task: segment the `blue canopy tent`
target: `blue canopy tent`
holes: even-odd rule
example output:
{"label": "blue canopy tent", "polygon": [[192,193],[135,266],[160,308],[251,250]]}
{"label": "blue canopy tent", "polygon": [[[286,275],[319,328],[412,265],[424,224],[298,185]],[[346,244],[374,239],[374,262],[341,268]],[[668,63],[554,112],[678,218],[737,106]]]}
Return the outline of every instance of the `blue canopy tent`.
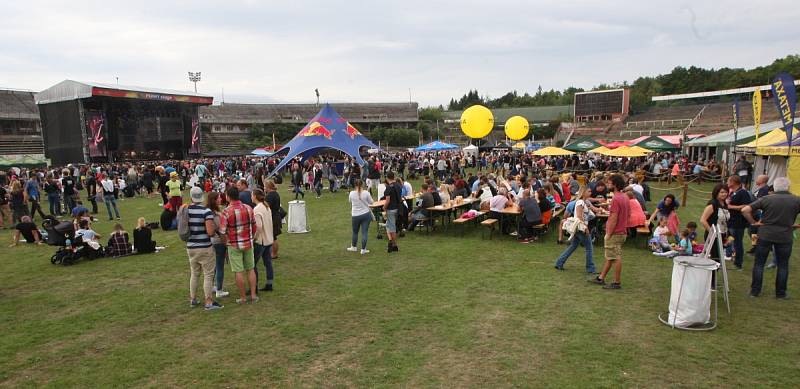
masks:
{"label": "blue canopy tent", "polygon": [[418,152],[447,150],[459,149],[460,147],[456,145],[452,144],[448,144],[437,140],[432,142],[425,145],[419,146],[414,150]]}
{"label": "blue canopy tent", "polygon": [[353,126],[338,114],[330,105],[326,104],[295,137],[274,154],[285,156],[271,174],[278,172],[297,156],[302,160],[309,158],[326,149],[334,149],[342,152],[354,158],[358,164],[363,165],[365,162],[360,155],[360,148],[379,149],[379,147],[366,138]]}

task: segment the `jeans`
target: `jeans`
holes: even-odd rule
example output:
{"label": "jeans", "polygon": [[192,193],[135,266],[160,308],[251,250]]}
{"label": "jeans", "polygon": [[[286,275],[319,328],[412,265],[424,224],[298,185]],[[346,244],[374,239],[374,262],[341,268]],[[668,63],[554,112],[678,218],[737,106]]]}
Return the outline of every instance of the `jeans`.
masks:
{"label": "jeans", "polygon": [[767,241],[763,239],[759,239],[757,243],[755,254],[755,261],[752,274],[751,291],[751,295],[759,295],[762,287],[763,273],[764,266],[770,252],[774,247],[775,253],[775,258],[777,262],[777,269],[775,289],[776,297],[785,297],[787,288],[789,269],[789,260],[792,249],[792,242],[778,243]]}
{"label": "jeans", "polygon": [[30,214],[32,219],[34,219],[37,211],[43,220],[45,217],[38,199],[30,198],[29,197],[29,201],[31,205],[31,209]]}
{"label": "jeans", "polygon": [[52,194],[48,194],[48,196],[49,210],[51,215],[60,215],[62,214],[61,210],[60,197],[58,193],[50,193]]}
{"label": "jeans", "polygon": [[358,235],[360,229],[361,232],[361,249],[366,249],[366,247],[368,236],[369,226],[372,220],[371,211],[358,216],[352,216],[352,232],[351,247],[357,247]]}
{"label": "jeans", "polygon": [[89,202],[90,202],[92,206],[92,209],[91,213],[93,214],[97,214],[98,212],[97,200],[96,195],[91,195],[93,196],[88,196]]}
{"label": "jeans", "polygon": [[729,227],[729,233],[734,239],[733,243],[735,252],[734,264],[737,268],[741,268],[743,265],[744,256],[743,239],[744,234],[748,227]]}
{"label": "jeans", "polygon": [[72,210],[74,209],[76,205],[74,196],[76,195],[72,194],[67,194],[65,191],[64,196],[64,202],[67,214],[71,214]]}
{"label": "jeans", "polygon": [[593,246],[589,237],[588,234],[578,231],[572,239],[571,238],[570,244],[558,258],[555,265],[560,268],[562,268],[566,261],[577,248],[579,244],[584,246],[586,254],[586,273],[595,273],[596,271],[593,259]]}
{"label": "jeans", "polygon": [[260,259],[262,259],[267,272],[266,277],[266,285],[272,285],[274,278],[274,272],[272,262],[271,253],[271,249],[272,245],[268,245],[264,246],[254,242],[254,257],[255,265],[254,269],[256,274],[256,284],[258,284],[258,264]]}
{"label": "jeans", "polygon": [[213,246],[215,254],[216,262],[215,285],[217,290],[219,291],[223,290],[224,272],[224,268],[227,250],[226,244],[214,244]]}
{"label": "jeans", "polygon": [[113,194],[105,194],[104,197],[104,201],[108,212],[109,220],[113,219],[112,212],[112,206],[113,208],[117,218],[120,218],[120,214],[116,204],[116,200]]}

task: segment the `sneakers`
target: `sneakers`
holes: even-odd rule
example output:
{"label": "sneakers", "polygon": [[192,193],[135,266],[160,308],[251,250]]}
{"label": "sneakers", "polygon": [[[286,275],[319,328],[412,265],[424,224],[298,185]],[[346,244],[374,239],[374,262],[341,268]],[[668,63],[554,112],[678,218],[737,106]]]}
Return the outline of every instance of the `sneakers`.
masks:
{"label": "sneakers", "polygon": [[767,270],[768,269],[771,269],[776,267],[776,264],[774,262],[770,262],[770,263],[766,265]]}
{"label": "sneakers", "polygon": [[620,283],[610,283],[612,284],[607,284],[602,287],[604,289],[621,289],[621,287]]}
{"label": "sneakers", "polygon": [[352,252],[357,252],[358,250],[358,248],[354,246],[352,246],[347,248],[347,251]]}
{"label": "sneakers", "polygon": [[528,244],[532,241],[529,239],[521,239],[517,241],[519,242],[518,243],[524,244]]}
{"label": "sneakers", "polygon": [[219,298],[225,297],[229,296],[229,292],[222,290],[217,290],[215,293],[216,297]]}
{"label": "sneakers", "polygon": [[606,285],[605,281],[602,279],[598,277],[595,277],[586,281],[588,282],[600,285]]}
{"label": "sneakers", "polygon": [[222,309],[224,306],[221,305],[215,301],[210,304],[204,306],[204,310],[207,311]]}
{"label": "sneakers", "polygon": [[251,297],[249,301],[251,302],[249,303],[255,303],[259,301],[261,299],[257,296],[253,297]]}
{"label": "sneakers", "polygon": [[190,307],[194,308],[200,305],[200,302],[195,298],[190,301]]}
{"label": "sneakers", "polygon": [[562,271],[566,270],[563,267],[556,265],[553,267],[557,270]]}
{"label": "sneakers", "polygon": [[361,249],[360,252],[361,255],[364,255],[369,253],[370,251],[366,249]]}
{"label": "sneakers", "polygon": [[237,298],[235,301],[236,304],[243,304],[247,303],[247,299],[245,298]]}
{"label": "sneakers", "polygon": [[261,291],[265,291],[269,292],[273,291],[273,286],[272,284],[268,284],[259,290]]}

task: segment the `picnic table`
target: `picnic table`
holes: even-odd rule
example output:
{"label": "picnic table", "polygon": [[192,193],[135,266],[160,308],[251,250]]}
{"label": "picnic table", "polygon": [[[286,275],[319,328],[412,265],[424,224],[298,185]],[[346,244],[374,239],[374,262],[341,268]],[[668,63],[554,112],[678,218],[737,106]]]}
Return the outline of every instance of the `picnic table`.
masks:
{"label": "picnic table", "polygon": [[445,218],[449,221],[449,216],[452,212],[462,208],[469,207],[473,204],[480,201],[478,199],[470,198],[466,198],[460,203],[445,204],[426,208],[429,212],[432,219],[438,212],[441,216],[443,226],[446,227]]}

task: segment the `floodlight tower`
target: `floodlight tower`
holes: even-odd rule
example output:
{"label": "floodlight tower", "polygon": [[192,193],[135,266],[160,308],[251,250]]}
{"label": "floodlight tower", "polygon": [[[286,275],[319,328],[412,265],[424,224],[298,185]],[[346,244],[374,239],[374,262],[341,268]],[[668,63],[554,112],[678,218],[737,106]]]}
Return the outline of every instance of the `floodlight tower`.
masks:
{"label": "floodlight tower", "polygon": [[197,92],[197,82],[201,81],[201,72],[188,72],[188,76],[190,81],[194,83],[194,90],[196,94]]}

